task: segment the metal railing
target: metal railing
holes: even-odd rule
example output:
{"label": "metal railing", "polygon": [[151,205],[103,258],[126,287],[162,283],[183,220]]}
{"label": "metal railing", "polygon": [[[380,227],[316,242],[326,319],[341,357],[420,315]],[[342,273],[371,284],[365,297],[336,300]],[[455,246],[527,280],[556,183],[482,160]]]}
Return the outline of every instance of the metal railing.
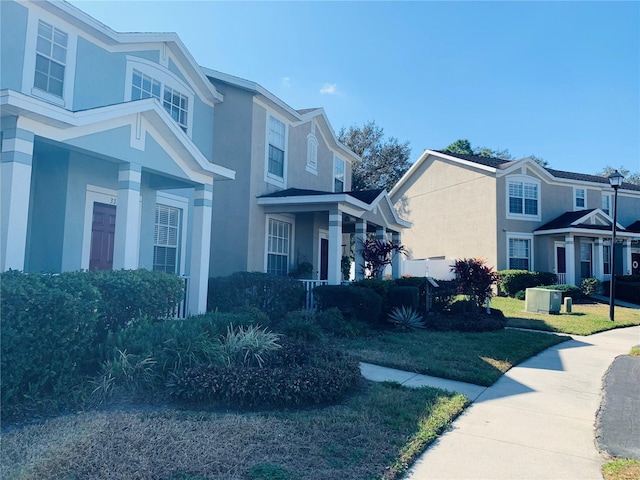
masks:
{"label": "metal railing", "polygon": [[313,288],[320,285],[327,285],[329,281],[325,280],[298,280],[304,284],[306,293],[305,300],[305,308],[308,310],[315,309],[316,304],[315,303],[315,299],[313,293]]}
{"label": "metal railing", "polygon": [[556,284],[561,285],[566,284],[566,273],[556,273],[557,278],[556,283]]}
{"label": "metal railing", "polygon": [[172,313],[172,317],[176,319],[183,319],[187,317],[188,293],[189,281],[189,277],[185,276],[180,277],[184,282],[184,294],[182,299],[174,308]]}

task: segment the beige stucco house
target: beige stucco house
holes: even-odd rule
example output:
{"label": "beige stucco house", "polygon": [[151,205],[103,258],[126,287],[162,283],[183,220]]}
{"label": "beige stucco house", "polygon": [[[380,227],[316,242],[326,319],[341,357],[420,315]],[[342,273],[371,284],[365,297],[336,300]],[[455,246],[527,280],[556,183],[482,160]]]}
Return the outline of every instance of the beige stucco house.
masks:
{"label": "beige stucco house", "polygon": [[[408,248],[411,259],[427,259],[481,257],[498,270],[507,269],[521,269],[556,272],[560,283],[579,284],[582,278],[595,277],[603,281],[611,276],[610,256],[613,207],[613,191],[606,177],[568,172],[545,168],[528,158],[514,161],[426,150],[390,192],[391,200],[403,219],[412,222],[412,227],[403,235],[403,244]],[[620,274],[640,274],[640,186],[624,183],[618,190],[617,237],[615,273]]]}
{"label": "beige stucco house", "polygon": [[[319,108],[296,110],[256,83],[209,69],[203,69],[211,84],[225,99],[216,109],[216,120],[213,127],[214,162],[236,171],[235,181],[224,183],[214,191],[210,270],[212,276],[227,275],[237,271],[257,271],[286,276],[303,263],[312,265],[311,278],[337,284],[342,281],[341,260],[352,248],[352,234],[361,239],[368,232],[400,242],[400,231],[410,225],[397,215],[385,190],[350,192],[352,163],[359,158],[338,141],[323,109]],[[394,274],[400,275],[397,265]]]}

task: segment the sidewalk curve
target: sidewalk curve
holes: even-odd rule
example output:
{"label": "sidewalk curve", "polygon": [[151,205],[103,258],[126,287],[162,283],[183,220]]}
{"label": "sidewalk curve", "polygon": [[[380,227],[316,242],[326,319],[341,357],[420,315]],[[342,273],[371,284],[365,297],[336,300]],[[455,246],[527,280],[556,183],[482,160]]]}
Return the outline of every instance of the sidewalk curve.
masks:
{"label": "sidewalk curve", "polygon": [[487,388],[443,379],[429,383],[434,377],[361,364],[364,377],[375,381],[392,380],[407,386],[431,386],[463,393],[474,402],[454,423],[452,427],[423,454],[404,477],[409,480],[446,479],[602,479],[601,470],[602,458],[595,444],[595,420],[602,396],[603,377],[616,356],[628,353],[633,346],[640,343],[640,326],[612,330],[586,337],[574,336],[572,340],[554,346],[512,368],[492,386]]}

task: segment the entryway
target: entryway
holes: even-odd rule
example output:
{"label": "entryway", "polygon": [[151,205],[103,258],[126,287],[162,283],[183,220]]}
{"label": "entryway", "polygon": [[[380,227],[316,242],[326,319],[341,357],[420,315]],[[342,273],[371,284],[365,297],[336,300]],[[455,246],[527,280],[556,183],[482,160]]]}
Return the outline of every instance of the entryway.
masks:
{"label": "entryway", "polygon": [[113,260],[116,218],[116,206],[95,202],[93,208],[93,213],[89,269],[92,270],[109,270],[113,268]]}

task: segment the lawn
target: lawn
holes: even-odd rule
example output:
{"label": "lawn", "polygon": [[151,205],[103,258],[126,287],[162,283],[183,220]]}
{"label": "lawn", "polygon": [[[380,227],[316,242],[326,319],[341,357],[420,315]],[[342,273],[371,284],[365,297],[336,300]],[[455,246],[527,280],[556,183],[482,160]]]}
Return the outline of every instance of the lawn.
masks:
{"label": "lawn", "polygon": [[524,311],[524,301],[506,297],[494,297],[491,302],[491,306],[501,310],[507,318],[509,327],[533,329],[578,335],[588,335],[611,329],[636,325],[640,325],[640,310],[615,306],[615,322],[609,321],[609,305],[600,303],[574,303],[571,314],[563,313],[557,315],[539,314]]}
{"label": "lawn", "polygon": [[349,351],[362,361],[399,369],[487,386],[492,385],[510,368],[549,347],[569,339],[569,337],[542,333],[513,330],[501,330],[481,333],[439,332],[422,330],[410,332],[397,332],[374,335],[369,338],[339,341],[340,346]]}
{"label": "lawn", "polygon": [[0,477],[8,479],[102,479],[125,478],[164,480],[246,479],[253,480],[289,480],[307,478],[317,480],[396,479],[463,409],[468,401],[464,396],[429,388],[411,389],[392,384],[373,384],[367,382],[361,390],[339,405],[296,411],[247,412],[243,413],[165,410],[106,412],[90,412],[65,416],[6,432],[2,436],[2,459]]}

